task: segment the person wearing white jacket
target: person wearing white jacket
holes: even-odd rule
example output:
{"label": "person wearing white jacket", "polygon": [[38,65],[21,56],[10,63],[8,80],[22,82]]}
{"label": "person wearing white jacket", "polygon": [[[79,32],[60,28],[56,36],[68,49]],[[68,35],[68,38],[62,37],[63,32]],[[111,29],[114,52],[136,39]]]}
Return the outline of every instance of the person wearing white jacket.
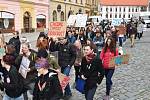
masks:
{"label": "person wearing white jacket", "polygon": [[139,41],[142,36],[143,30],[143,26],[144,26],[142,22],[138,22],[140,23],[137,25],[137,35],[139,39]]}

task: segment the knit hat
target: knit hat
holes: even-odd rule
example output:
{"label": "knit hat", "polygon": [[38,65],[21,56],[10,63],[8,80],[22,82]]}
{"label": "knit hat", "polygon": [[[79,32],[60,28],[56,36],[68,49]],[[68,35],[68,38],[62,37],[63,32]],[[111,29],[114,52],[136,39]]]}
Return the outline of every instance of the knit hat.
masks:
{"label": "knit hat", "polygon": [[48,54],[46,50],[44,49],[40,49],[39,51],[38,49],[37,56],[37,57],[42,58],[40,57],[47,58]]}
{"label": "knit hat", "polygon": [[48,60],[44,58],[38,58],[40,59],[36,60],[35,66],[37,69],[42,68],[49,69],[50,67]]}

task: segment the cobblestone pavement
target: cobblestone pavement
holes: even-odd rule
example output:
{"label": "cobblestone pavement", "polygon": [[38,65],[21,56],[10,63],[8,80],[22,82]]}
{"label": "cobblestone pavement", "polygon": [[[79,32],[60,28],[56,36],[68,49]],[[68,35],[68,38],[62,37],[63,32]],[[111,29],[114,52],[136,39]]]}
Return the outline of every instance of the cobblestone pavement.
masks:
{"label": "cobblestone pavement", "polygon": [[[149,32],[145,32],[143,37],[139,41],[137,38],[136,43],[134,48],[130,48],[130,43],[129,38],[124,46],[124,47],[130,54],[130,60],[128,65],[122,65],[117,68],[116,69],[113,78],[113,85],[111,93],[112,100],[150,100],[150,61],[150,33]],[[102,99],[105,94],[105,77],[103,81],[98,87],[96,93],[94,97],[94,100],[102,100]],[[72,87],[73,96],[69,99],[72,100],[85,100],[84,95],[81,94],[74,89]],[[71,85],[73,84],[74,80],[74,70],[72,67],[71,76]],[[31,40],[36,39],[33,35],[32,35],[28,37],[33,38],[28,40]],[[33,45],[34,47],[35,43],[32,43]],[[2,100],[1,97],[0,100]],[[37,35],[36,36],[37,38]]]}
{"label": "cobblestone pavement", "polygon": [[[130,48],[130,42],[128,38],[128,40],[124,46],[124,47],[130,54],[130,60],[128,65],[122,65],[118,67],[115,71],[113,78],[113,85],[111,93],[112,100],[150,100],[150,48],[150,34],[149,32],[145,32],[143,37],[139,41],[137,38],[134,48]],[[102,100],[102,99],[105,94],[105,78],[102,83],[99,85],[96,93],[94,97],[94,100]],[[74,89],[73,90],[73,98],[72,96],[71,100],[84,100],[84,95],[82,95]]]}

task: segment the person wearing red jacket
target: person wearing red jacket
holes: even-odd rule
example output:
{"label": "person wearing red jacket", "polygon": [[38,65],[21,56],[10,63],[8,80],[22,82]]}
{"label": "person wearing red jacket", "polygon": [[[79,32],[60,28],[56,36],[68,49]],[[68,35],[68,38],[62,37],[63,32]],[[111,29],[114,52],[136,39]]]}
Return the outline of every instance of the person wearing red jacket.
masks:
{"label": "person wearing red jacket", "polygon": [[110,96],[109,98],[111,88],[112,86],[112,80],[111,79],[113,75],[115,69],[115,65],[114,67],[110,67],[109,64],[110,59],[115,56],[118,56],[118,49],[116,47],[114,39],[112,37],[108,37],[107,41],[106,41],[105,45],[100,54],[100,59],[102,60],[104,69],[105,69],[106,84],[106,97],[105,95],[104,100],[109,100]]}

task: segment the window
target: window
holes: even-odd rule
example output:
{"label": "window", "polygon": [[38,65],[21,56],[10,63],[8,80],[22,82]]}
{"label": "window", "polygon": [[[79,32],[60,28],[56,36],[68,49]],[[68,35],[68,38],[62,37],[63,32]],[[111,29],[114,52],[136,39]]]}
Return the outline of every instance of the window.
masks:
{"label": "window", "polygon": [[57,13],[54,9],[53,14],[53,21],[57,21]]}
{"label": "window", "polygon": [[36,16],[37,24],[37,28],[46,28],[46,16],[41,14],[40,14]]}
{"label": "window", "polygon": [[117,14],[115,14],[115,18],[117,18]]}
{"label": "window", "polygon": [[110,14],[110,18],[112,18],[112,14]]}
{"label": "window", "polygon": [[135,11],[138,12],[138,8],[136,8]]}
{"label": "window", "polygon": [[124,13],[123,18],[125,18],[125,14]]}
{"label": "window", "polygon": [[106,12],[108,12],[108,8],[106,8]]}
{"label": "window", "polygon": [[64,21],[64,12],[62,10],[61,15],[61,21]]}
{"label": "window", "polygon": [[106,18],[108,18],[108,14],[106,14]]}
{"label": "window", "polygon": [[130,13],[130,9],[129,7],[129,11]]}
{"label": "window", "polygon": [[121,7],[119,8],[120,10],[121,13]]}
{"label": "window", "polygon": [[110,8],[110,12],[112,12],[112,8]]}
{"label": "window", "polygon": [[126,11],[125,7],[124,9],[124,13]]}
{"label": "window", "polygon": [[78,0],[76,0],[76,3],[78,3]]}
{"label": "window", "polygon": [[134,12],[134,8],[132,8],[132,12]]}
{"label": "window", "polygon": [[128,18],[130,18],[130,15],[128,15]]}
{"label": "window", "polygon": [[13,14],[9,12],[0,11],[0,30],[4,29],[3,30],[3,32],[8,31],[13,31],[15,26],[14,25],[14,14]]}
{"label": "window", "polygon": [[121,18],[121,14],[119,14],[119,18]]}
{"label": "window", "polygon": [[81,0],[81,4],[83,4],[83,1]]}
{"label": "window", "polygon": [[117,9],[116,7],[116,11],[117,13]]}

